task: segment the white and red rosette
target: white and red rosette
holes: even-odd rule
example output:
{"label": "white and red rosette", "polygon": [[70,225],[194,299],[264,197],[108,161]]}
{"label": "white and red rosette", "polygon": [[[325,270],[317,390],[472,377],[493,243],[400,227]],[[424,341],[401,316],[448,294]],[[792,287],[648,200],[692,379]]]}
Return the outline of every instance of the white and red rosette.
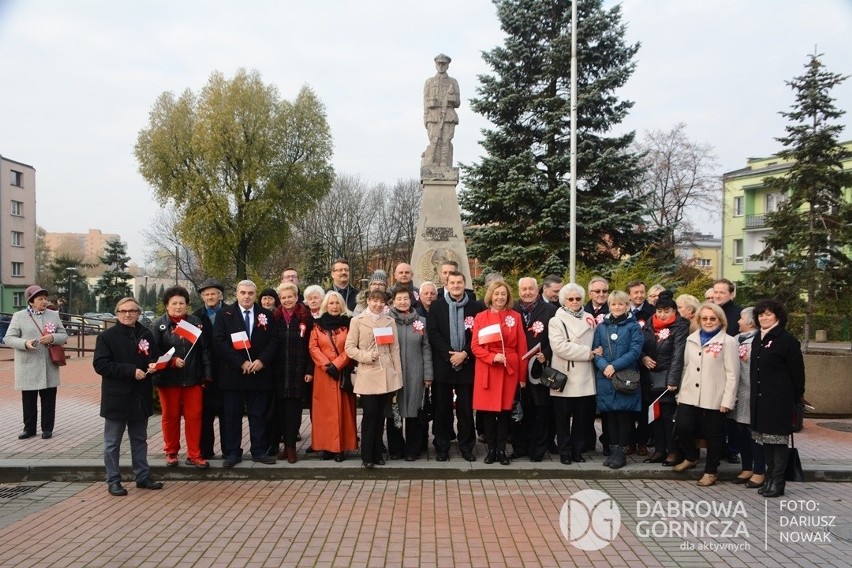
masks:
{"label": "white and red rosette", "polygon": [[56,325],[52,322],[48,322],[44,325],[45,333],[46,334],[51,334],[55,333],[56,329]]}
{"label": "white and red rosette", "polygon": [[534,338],[544,331],[544,324],[540,321],[534,321],[528,329],[528,331],[534,331]]}
{"label": "white and red rosette", "polygon": [[723,346],[721,342],[713,342],[706,347],[705,352],[709,354],[712,353],[715,359],[719,353],[721,353]]}
{"label": "white and red rosette", "polygon": [[663,328],[657,333],[658,341],[663,341],[669,337],[670,336],[670,332],[669,328]]}
{"label": "white and red rosette", "polygon": [[474,320],[473,316],[468,316],[464,318],[464,324],[465,330],[469,330],[473,328]]}
{"label": "white and red rosette", "polygon": [[149,356],[149,350],[150,346],[149,342],[145,339],[141,339],[137,346],[139,354],[144,354],[145,356]]}
{"label": "white and red rosette", "polygon": [[306,330],[307,327],[305,323],[300,323],[299,326],[300,334],[300,338],[303,338],[305,334]]}
{"label": "white and red rosette", "polygon": [[424,333],[424,327],[425,329],[424,323],[420,320],[416,320],[412,323],[412,327],[418,334],[423,335]]}
{"label": "white and red rosette", "polygon": [[516,322],[515,318],[513,316],[509,315],[505,318],[504,322],[507,327],[511,328],[515,326]]}
{"label": "white and red rosette", "polygon": [[268,320],[266,316],[266,315],[261,313],[257,317],[257,322],[259,327],[263,329],[266,329],[268,324]]}
{"label": "white and red rosette", "polygon": [[749,356],[749,345],[744,343],[739,345],[738,350],[741,361],[747,361]]}

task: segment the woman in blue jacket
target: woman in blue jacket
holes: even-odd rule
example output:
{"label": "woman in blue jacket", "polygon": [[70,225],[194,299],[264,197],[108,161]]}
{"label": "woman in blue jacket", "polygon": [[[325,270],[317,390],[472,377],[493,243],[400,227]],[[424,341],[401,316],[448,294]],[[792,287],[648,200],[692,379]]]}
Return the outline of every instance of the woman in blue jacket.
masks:
{"label": "woman in blue jacket", "polygon": [[593,350],[602,347],[603,355],[595,357],[596,375],[596,398],[597,408],[609,425],[610,455],[602,464],[616,470],[626,465],[625,447],[630,443],[631,431],[634,425],[635,413],[641,411],[641,392],[638,388],[633,394],[626,394],[616,391],[612,383],[612,378],[620,371],[628,369],[635,371],[642,352],[643,339],[640,325],[628,310],[629,296],[623,291],[613,291],[608,298],[609,312],[595,330]]}

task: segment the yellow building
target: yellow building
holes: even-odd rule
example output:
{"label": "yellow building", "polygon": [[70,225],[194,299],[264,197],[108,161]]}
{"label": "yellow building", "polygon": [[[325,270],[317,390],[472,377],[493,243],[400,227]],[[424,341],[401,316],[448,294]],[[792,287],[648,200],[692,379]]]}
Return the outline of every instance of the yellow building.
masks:
{"label": "yellow building", "polygon": [[[735,282],[743,280],[744,275],[756,273],[768,267],[769,262],[752,260],[751,256],[759,253],[763,250],[765,237],[769,234],[770,230],[766,223],[766,214],[774,211],[788,198],[785,194],[766,188],[763,178],[785,176],[792,162],[776,156],[766,158],[749,158],[745,168],[723,174],[723,199],[721,276]],[[847,201],[852,200],[852,188],[846,188],[845,197]],[[840,144],[852,153],[852,140]],[[845,169],[852,169],[852,158],[842,163]]]}

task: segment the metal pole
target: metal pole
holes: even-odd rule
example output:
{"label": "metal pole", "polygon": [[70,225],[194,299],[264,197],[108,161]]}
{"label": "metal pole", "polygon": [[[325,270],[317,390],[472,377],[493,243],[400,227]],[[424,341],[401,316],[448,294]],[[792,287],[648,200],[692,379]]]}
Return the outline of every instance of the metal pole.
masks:
{"label": "metal pole", "polygon": [[576,282],[576,208],[577,156],[577,30],[577,4],[579,0],[572,0],[571,5],[571,66],[570,79],[571,83],[570,90],[570,170],[571,174],[570,183],[570,227],[569,282]]}

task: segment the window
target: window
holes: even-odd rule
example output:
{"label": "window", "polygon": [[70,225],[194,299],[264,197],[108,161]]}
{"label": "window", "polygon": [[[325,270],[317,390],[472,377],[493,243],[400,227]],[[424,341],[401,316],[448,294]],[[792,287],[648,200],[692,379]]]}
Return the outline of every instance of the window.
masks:
{"label": "window", "polygon": [[24,292],[13,292],[13,307],[20,308],[24,307],[25,303],[24,302]]}
{"label": "window", "polygon": [[733,264],[743,264],[743,239],[733,239]]}
{"label": "window", "polygon": [[698,267],[703,268],[710,268],[711,266],[711,260],[709,259],[703,258],[699,258],[698,260],[697,258],[697,263]]}
{"label": "window", "polygon": [[23,173],[15,170],[10,170],[10,182],[12,186],[22,187],[23,181]]}
{"label": "window", "polygon": [[735,196],[733,202],[733,216],[735,217],[744,216],[744,196]]}
{"label": "window", "polygon": [[12,262],[12,272],[11,277],[23,277],[23,262]]}
{"label": "window", "polygon": [[23,216],[23,202],[12,200],[11,203],[11,215],[14,216],[19,216],[19,217]]}
{"label": "window", "polygon": [[775,212],[781,204],[787,200],[787,197],[782,193],[770,193],[765,195],[765,212],[770,213]]}
{"label": "window", "polygon": [[11,231],[11,247],[23,247],[23,232],[17,231]]}

